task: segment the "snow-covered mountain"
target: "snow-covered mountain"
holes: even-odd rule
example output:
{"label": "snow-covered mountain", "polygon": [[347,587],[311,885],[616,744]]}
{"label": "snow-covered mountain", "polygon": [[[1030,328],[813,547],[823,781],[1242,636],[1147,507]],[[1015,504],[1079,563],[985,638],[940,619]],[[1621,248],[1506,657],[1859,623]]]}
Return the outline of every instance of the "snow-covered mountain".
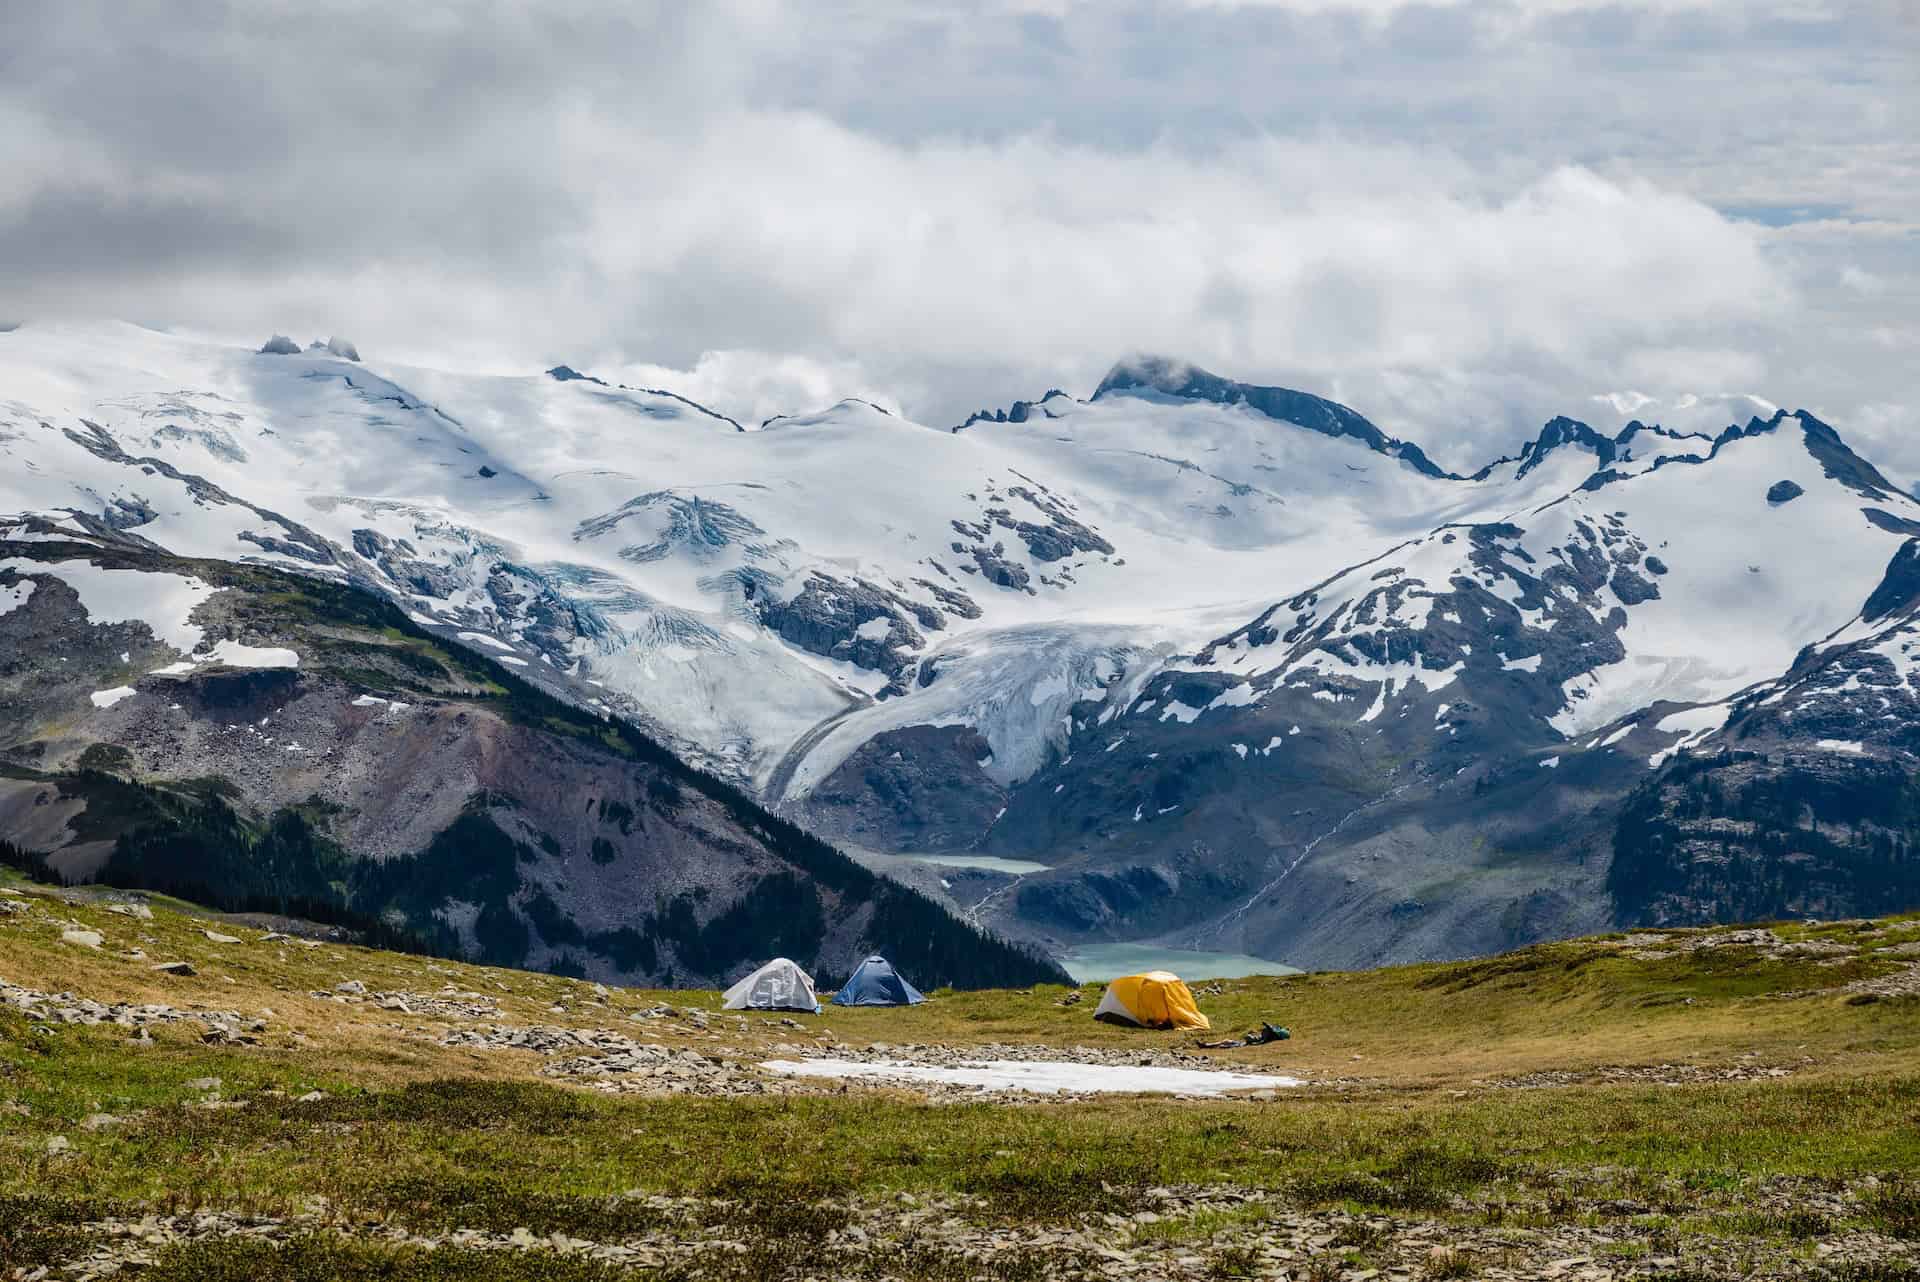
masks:
{"label": "snow-covered mountain", "polygon": [[[1301,392],[1248,386],[1163,359],[1123,361],[1085,401],[1058,391],[942,430],[854,401],[748,428],[667,392],[623,387],[565,367],[510,379],[363,363],[347,344],[253,352],[122,327],[25,326],[0,339],[0,540],[86,530],[192,557],[276,567],[385,594],[437,636],[482,649],[564,700],[639,723],[688,758],[847,845],[880,852],[976,852],[1047,867],[927,879],[977,919],[1056,944],[1143,937],[1325,964],[1467,951],[1613,920],[1625,900],[1606,883],[1622,801],[1682,757],[1711,754],[1764,703],[1779,724],[1837,662],[1887,673],[1902,692],[1920,507],[1810,415],[1777,412],[1709,437],[1637,423],[1612,436],[1557,418],[1514,456],[1457,476],[1348,408]],[[1855,699],[1831,731],[1794,749],[1913,766],[1893,724]]]}

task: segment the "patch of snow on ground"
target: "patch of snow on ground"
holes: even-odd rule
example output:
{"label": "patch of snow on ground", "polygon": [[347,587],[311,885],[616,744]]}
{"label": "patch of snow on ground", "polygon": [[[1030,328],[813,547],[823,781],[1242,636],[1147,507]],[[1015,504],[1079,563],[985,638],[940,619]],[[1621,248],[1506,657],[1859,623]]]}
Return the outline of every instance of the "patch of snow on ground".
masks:
{"label": "patch of snow on ground", "polygon": [[256,647],[224,639],[216,644],[212,653],[212,661],[234,667],[251,668],[291,668],[299,666],[299,656],[294,650],[281,647]]}
{"label": "patch of snow on ground", "polygon": [[856,635],[862,639],[873,641],[882,641],[888,637],[892,629],[892,620],[889,616],[881,615],[869,619],[861,623],[855,630]]}
{"label": "patch of snow on ground", "polygon": [[1670,747],[1649,757],[1649,767],[1657,768],[1675,754],[1686,750],[1722,727],[1731,713],[1730,704],[1715,704],[1684,710],[1661,718],[1654,728],[1663,733],[1682,733],[1685,737]]}
{"label": "patch of snow on ground", "polygon": [[503,655],[498,657],[498,662],[509,665],[519,667],[525,667],[529,666],[526,660],[510,655]]}
{"label": "patch of snow on ground", "polygon": [[202,641],[202,629],[188,620],[189,613],[217,589],[196,578],[160,572],[104,569],[85,561],[38,562],[21,559],[0,560],[0,567],[20,574],[47,575],[58,578],[74,590],[93,625],[136,621],[145,622],[157,638],[181,651],[190,651]]}
{"label": "patch of snow on ground", "polygon": [[1539,764],[1541,768],[1557,768],[1560,763],[1561,758],[1557,755],[1542,760]]}
{"label": "patch of snow on ground", "polygon": [[511,652],[513,647],[491,636],[482,633],[467,631],[463,631],[458,634],[460,639],[471,644],[487,646],[502,651]]}
{"label": "patch of snow on ground", "polygon": [[1247,744],[1235,742],[1230,745],[1232,749],[1238,756],[1242,760],[1246,759],[1249,750]]}
{"label": "patch of snow on ground", "polygon": [[132,686],[122,686],[107,690],[92,692],[89,697],[95,708],[109,708],[126,699],[134,696],[136,692]]}
{"label": "patch of snow on ground", "polygon": [[1865,753],[1865,746],[1862,742],[1833,739],[1822,739],[1817,741],[1816,747],[1824,751],[1854,755]]}
{"label": "patch of snow on ground", "polygon": [[1163,722],[1170,718],[1176,719],[1182,724],[1190,724],[1199,717],[1203,709],[1189,706],[1177,700],[1171,700],[1165,706],[1159,719]]}
{"label": "patch of snow on ground", "polygon": [[23,579],[12,585],[0,588],[0,615],[6,614],[22,605],[31,595],[37,585],[33,580]]}
{"label": "patch of snow on ground", "polygon": [[1218,1097],[1237,1091],[1299,1087],[1303,1080],[1284,1076],[1221,1071],[1036,1061],[979,1061],[950,1066],[921,1065],[898,1061],[863,1062],[826,1058],[798,1060],[772,1060],[761,1067],[782,1075],[970,1086],[985,1092],[1163,1094]]}
{"label": "patch of snow on ground", "polygon": [[367,694],[363,694],[352,701],[351,707],[373,707],[386,705],[387,701],[383,698]]}
{"label": "patch of snow on ground", "polygon": [[1520,659],[1506,659],[1503,655],[1503,670],[1518,671],[1530,673],[1537,672],[1541,662],[1542,656],[1538,654]]}
{"label": "patch of snow on ground", "polygon": [[1218,695],[1207,704],[1205,710],[1210,711],[1223,708],[1252,706],[1257,700],[1257,694],[1251,682],[1246,682],[1228,688]]}

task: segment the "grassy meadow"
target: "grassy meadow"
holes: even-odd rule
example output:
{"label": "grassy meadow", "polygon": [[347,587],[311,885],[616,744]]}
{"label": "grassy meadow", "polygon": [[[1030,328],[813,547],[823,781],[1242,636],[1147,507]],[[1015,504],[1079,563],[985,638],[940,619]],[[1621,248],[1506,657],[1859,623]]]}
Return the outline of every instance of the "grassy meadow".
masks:
{"label": "grassy meadow", "polygon": [[[721,1016],[718,993],[630,990],[327,943],[314,948],[153,897],[151,921],[108,912],[104,896],[10,883],[18,909],[0,916],[0,980],[40,992],[236,1013],[265,1022],[255,1045],[206,1044],[195,1021],[164,1024],[139,1043],[123,1027],[38,1021],[0,1003],[0,1279],[102,1250],[99,1224],[218,1215],[284,1223],[268,1240],[218,1232],[154,1245],[139,1277],[392,1277],[833,1276],[1101,1276],[1121,1264],[1032,1247],[1031,1234],[1107,1225],[1134,1250],[1191,1253],[1193,1276],[1313,1276],[1265,1269],[1255,1248],[1290,1214],[1378,1225],[1301,1257],[1333,1278],[1412,1257],[1407,1276],[1446,1276],[1445,1245],[1406,1257],[1407,1225],[1453,1225],[1506,1234],[1622,1230],[1613,1265],[1689,1256],[1688,1243],[1735,1244],[1760,1271],[1828,1268],[1820,1241],[1851,1234],[1872,1247],[1869,1271],[1812,1275],[1899,1278],[1920,1224],[1920,997],[1867,990],[1919,963],[1920,922],[1776,926],[1765,942],[1690,949],[1706,932],[1621,936],[1539,946],[1489,960],[1196,984],[1218,1037],[1269,1020],[1292,1029],[1289,1042],[1198,1052],[1196,1035],[1115,1028],[1090,1019],[1098,986],[1070,1005],[1065,988],[939,994],[913,1010],[832,1008],[819,1017]],[[1120,1097],[1012,1102],[859,1086],[741,1097],[604,1093],[549,1079],[537,1053],[441,1044],[459,1020],[319,997],[354,979],[376,993],[482,992],[499,1006],[477,1024],[607,1029],[743,1064],[828,1046],[1026,1044],[1195,1051],[1227,1066],[1300,1076],[1308,1085],[1259,1100]],[[844,1254],[827,1232],[852,1206],[941,1206],[960,1234],[1012,1241],[989,1268],[976,1244]],[[687,1247],[669,1259],[617,1262],[551,1248],[556,1236],[588,1243],[674,1241]],[[461,1239],[518,1234],[522,1249],[483,1249]],[[103,936],[99,949],[62,938],[75,929]],[[152,969],[182,959],[192,977]],[[635,1018],[665,1002],[676,1015]]]}

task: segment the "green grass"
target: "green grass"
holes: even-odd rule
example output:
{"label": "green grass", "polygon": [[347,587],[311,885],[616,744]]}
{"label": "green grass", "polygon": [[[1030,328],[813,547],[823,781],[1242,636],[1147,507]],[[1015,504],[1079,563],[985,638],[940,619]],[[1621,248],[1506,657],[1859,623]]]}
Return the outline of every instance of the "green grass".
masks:
{"label": "green grass", "polygon": [[[307,1194],[421,1224],[525,1225],[537,1232],[611,1232],[640,1212],[605,1202],[630,1190],[727,1197],[773,1190],[801,1202],[858,1192],[966,1193],[983,1198],[991,1216],[1042,1222],[1135,1207],[1138,1190],[1156,1185],[1233,1183],[1281,1191],[1303,1205],[1348,1204],[1427,1213],[1497,1187],[1543,1188],[1554,1170],[1607,1168],[1614,1183],[1668,1181],[1697,1197],[1732,1193],[1743,1179],[1777,1175],[1830,1178],[1920,1170],[1920,1075],[1691,1089],[1616,1087],[1571,1091],[1491,1091],[1463,1100],[1420,1094],[1224,1105],[1122,1100],[1091,1106],[930,1105],[891,1095],[702,1099],[611,1098],[533,1081],[432,1080],[372,1091],[309,1069],[294,1056],[240,1056],[170,1039],[137,1054],[115,1033],[80,1028],[35,1035],[12,1016],[0,1024],[0,1082],[31,1109],[0,1142],[20,1159],[0,1168],[0,1191],[48,1196],[81,1185],[106,1198],[200,1206],[292,1208]],[[1912,1232],[1920,1207],[1910,1185],[1886,1187],[1874,1211],[1892,1231]],[[221,1094],[247,1107],[207,1111],[186,1081],[221,1075]],[[80,1118],[98,1110],[143,1114],[109,1131],[77,1131]],[[67,1134],[75,1153],[53,1161],[36,1152],[51,1134]],[[317,1084],[329,1098],[309,1104],[293,1098]]]}
{"label": "green grass", "polygon": [[[613,991],[604,1005],[579,981],[340,946],[210,945],[186,906],[155,898],[150,923],[42,898],[43,912],[0,918],[0,977],[51,991],[275,1013],[260,1047],[202,1046],[194,1026],[164,1026],[140,1049],[117,1027],[36,1026],[14,1011],[0,1019],[0,1277],[76,1251],[75,1226],[110,1208],[300,1215],[325,1198],[323,1226],[556,1233],[599,1242],[706,1233],[747,1244],[743,1254],[687,1257],[657,1276],[806,1276],[866,1276],[824,1236],[846,1199],[961,1198],[964,1217],[990,1229],[1073,1224],[1153,1207],[1156,1187],[1231,1185],[1268,1191],[1272,1201],[1136,1226],[1132,1236],[1202,1251],[1215,1277],[1243,1276],[1252,1263],[1234,1235],[1283,1208],[1333,1208],[1522,1230],[1551,1224],[1611,1224],[1665,1256],[1698,1235],[1739,1240],[1776,1256],[1858,1227],[1920,1242],[1920,1004],[1900,999],[1855,1008],[1837,996],[1777,997],[1896,965],[1864,953],[1836,967],[1733,949],[1642,962],[1605,939],[1548,945],[1484,961],[1230,982],[1200,1000],[1222,1030],[1270,1018],[1293,1027],[1295,1041],[1216,1054],[1221,1063],[1356,1080],[1261,1101],[929,1102],[899,1091],[722,1099],[610,1096],[538,1079],[539,1057],[439,1047],[441,1023],[310,998],[348,976],[376,988],[435,990],[445,981],[496,996],[504,1024],[560,1023],[678,1039],[684,1025],[626,1020],[659,1000],[714,1011],[716,994]],[[849,1043],[1018,1041],[1179,1048],[1192,1038],[1099,1025],[1043,985],[1031,990],[946,994],[913,1011],[831,1010],[796,1033],[771,1021],[715,1019],[734,1058],[807,1044],[822,1029]],[[143,1277],[172,1278],[281,1277],[598,1278],[593,1265],[521,1252],[417,1251],[321,1233],[282,1247],[235,1241],[175,1249]],[[1676,1062],[1740,1063],[1742,1055],[1796,1066],[1791,1077],[1670,1087],[1647,1082],[1512,1090],[1473,1083],[1519,1072]],[[1755,1210],[1751,1190],[1773,1181],[1861,1191],[1848,1210]],[[1306,1276],[1377,1258],[1385,1232],[1354,1219]],[[931,1245],[899,1277],[967,1279],[978,1266]],[[151,959],[190,958],[200,975],[166,979],[112,951],[138,938]],[[102,953],[58,943],[58,926],[71,920],[109,936]],[[1061,1267],[1057,1257],[996,1260],[1000,1282]],[[1466,1256],[1419,1265],[1439,1277],[1494,1262]],[[203,1108],[206,1077],[238,1108]],[[90,1131],[81,1120],[104,1111],[126,1120]],[[650,1194],[704,1199],[662,1206]]]}

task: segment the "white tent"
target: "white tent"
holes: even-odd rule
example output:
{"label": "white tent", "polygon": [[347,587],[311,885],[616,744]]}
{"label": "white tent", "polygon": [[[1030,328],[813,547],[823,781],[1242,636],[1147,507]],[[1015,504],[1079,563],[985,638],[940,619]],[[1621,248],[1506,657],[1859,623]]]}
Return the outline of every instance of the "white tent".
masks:
{"label": "white tent", "polygon": [[723,1009],[760,1009],[793,1010],[818,1014],[821,1009],[812,979],[794,962],[785,958],[776,958],[726,989]]}

